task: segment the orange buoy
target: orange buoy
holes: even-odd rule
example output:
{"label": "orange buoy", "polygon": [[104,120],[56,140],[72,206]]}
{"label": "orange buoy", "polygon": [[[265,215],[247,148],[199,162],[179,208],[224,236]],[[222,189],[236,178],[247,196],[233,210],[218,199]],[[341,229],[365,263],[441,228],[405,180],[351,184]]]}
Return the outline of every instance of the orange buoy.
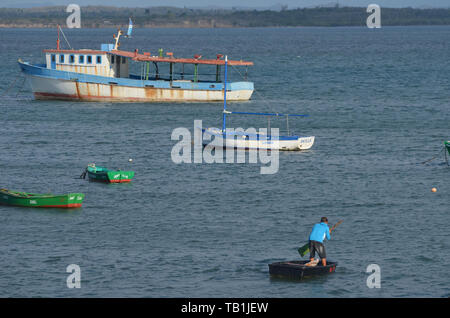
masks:
{"label": "orange buoy", "polygon": [[433,192],[437,192],[437,190],[434,186],[431,190]]}

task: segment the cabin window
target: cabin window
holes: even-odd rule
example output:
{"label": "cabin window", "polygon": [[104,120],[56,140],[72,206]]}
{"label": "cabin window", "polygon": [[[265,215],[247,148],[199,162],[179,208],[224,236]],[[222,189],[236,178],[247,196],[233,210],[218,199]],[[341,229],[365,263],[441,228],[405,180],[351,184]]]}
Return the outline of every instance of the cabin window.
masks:
{"label": "cabin window", "polygon": [[120,56],[117,56],[117,64],[120,64],[121,58]]}
{"label": "cabin window", "polygon": [[55,54],[51,54],[51,62],[56,62],[56,58]]}
{"label": "cabin window", "polygon": [[123,56],[122,58],[121,61],[122,59],[122,64],[125,64],[126,60]]}
{"label": "cabin window", "polygon": [[79,58],[79,64],[84,64],[84,55],[80,55]]}
{"label": "cabin window", "polygon": [[102,57],[101,56],[97,56],[96,59],[97,64],[101,64],[102,62]]}
{"label": "cabin window", "polygon": [[93,56],[89,55],[87,57],[87,64],[92,64],[92,57]]}
{"label": "cabin window", "polygon": [[115,57],[113,54],[111,57],[111,64],[114,64],[115,62]]}
{"label": "cabin window", "polygon": [[69,57],[69,61],[70,63],[74,63],[75,61],[75,57],[72,53]]}
{"label": "cabin window", "polygon": [[60,63],[64,63],[64,54],[60,54],[62,55],[59,55],[59,61]]}

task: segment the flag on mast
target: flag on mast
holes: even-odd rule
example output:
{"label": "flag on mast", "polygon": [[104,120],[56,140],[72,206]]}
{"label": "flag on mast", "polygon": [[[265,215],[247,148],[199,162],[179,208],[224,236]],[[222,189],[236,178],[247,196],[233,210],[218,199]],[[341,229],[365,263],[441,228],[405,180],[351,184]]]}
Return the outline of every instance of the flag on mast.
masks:
{"label": "flag on mast", "polygon": [[129,25],[126,37],[129,38],[131,38],[132,30],[133,26],[131,18],[129,18]]}

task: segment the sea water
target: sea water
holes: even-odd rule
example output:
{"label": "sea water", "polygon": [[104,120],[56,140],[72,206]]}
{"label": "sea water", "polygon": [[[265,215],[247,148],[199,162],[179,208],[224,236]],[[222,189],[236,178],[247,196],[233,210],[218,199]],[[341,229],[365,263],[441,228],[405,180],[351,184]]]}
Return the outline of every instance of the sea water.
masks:
{"label": "sea water", "polygon": [[[192,57],[197,53],[208,59],[224,53],[234,60],[251,60],[256,64],[249,68],[248,77],[256,86],[251,101],[228,103],[230,111],[301,113],[310,117],[289,119],[290,130],[302,136],[316,136],[315,145],[306,152],[280,152],[278,173],[266,175],[260,174],[260,165],[247,163],[199,164],[175,164],[171,158],[171,151],[176,142],[170,139],[172,131],[179,127],[193,128],[194,120],[202,120],[205,127],[221,127],[222,103],[100,103],[34,100],[16,62],[18,58],[34,63],[43,63],[42,50],[56,47],[56,29],[9,29],[0,33],[0,187],[18,191],[63,193],[81,192],[87,195],[82,208],[73,210],[39,209],[0,206],[0,297],[27,297],[446,297],[450,296],[449,247],[449,214],[450,170],[441,151],[444,140],[450,139],[450,26],[384,27],[375,30],[363,27],[309,28],[181,29],[136,29],[132,39],[122,39],[122,49],[148,51],[153,55],[161,48],[177,57]],[[307,241],[311,227],[326,215],[332,224],[344,220],[325,244],[328,259],[339,263],[335,273],[323,277],[296,282],[269,278],[268,263],[300,259],[296,249]],[[110,168],[136,171],[135,179],[129,184],[99,184],[78,178],[89,162]],[[72,29],[64,31],[73,48],[100,49],[100,43],[110,43],[115,29]],[[228,127],[267,128],[266,117],[230,115]],[[74,264],[80,267],[80,288],[67,288],[68,266]],[[380,267],[380,288],[369,288],[367,269],[372,263]],[[244,80],[245,69],[229,68],[232,81]],[[271,127],[285,128],[285,119],[271,118]],[[216,71],[200,65],[200,79]],[[421,164],[436,155],[436,160]]]}

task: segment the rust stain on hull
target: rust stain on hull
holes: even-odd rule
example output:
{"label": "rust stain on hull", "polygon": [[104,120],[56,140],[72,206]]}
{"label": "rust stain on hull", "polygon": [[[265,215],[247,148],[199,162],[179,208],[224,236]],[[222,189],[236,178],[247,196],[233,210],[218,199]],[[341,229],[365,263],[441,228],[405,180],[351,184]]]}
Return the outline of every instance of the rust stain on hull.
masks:
{"label": "rust stain on hull", "polygon": [[145,92],[146,99],[151,100],[156,100],[157,93],[156,90],[157,90],[156,88],[146,87],[144,88]]}
{"label": "rust stain on hull", "polygon": [[87,96],[88,98],[91,97],[90,88],[90,83],[86,83],[87,92]]}
{"label": "rust stain on hull", "polygon": [[79,85],[78,81],[75,82],[76,89],[77,97],[80,98],[80,94]]}

